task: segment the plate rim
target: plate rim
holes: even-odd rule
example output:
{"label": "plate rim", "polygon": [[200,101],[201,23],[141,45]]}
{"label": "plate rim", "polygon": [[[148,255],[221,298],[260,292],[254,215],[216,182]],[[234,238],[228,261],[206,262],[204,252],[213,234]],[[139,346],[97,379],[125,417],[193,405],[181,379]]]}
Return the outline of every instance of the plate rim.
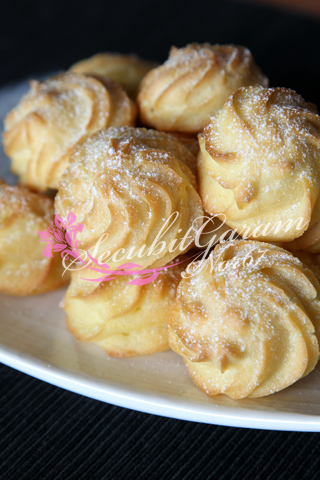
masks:
{"label": "plate rim", "polygon": [[230,427],[282,431],[309,432],[320,432],[320,415],[311,415],[299,413],[258,410],[210,404],[210,411],[206,410],[202,404],[192,406],[182,398],[178,400],[166,397],[162,394],[154,394],[109,384],[85,374],[74,374],[70,371],[54,365],[49,364],[39,359],[4,346],[0,344],[0,363],[42,381],[63,389],[98,401],[141,412],[174,419]]}

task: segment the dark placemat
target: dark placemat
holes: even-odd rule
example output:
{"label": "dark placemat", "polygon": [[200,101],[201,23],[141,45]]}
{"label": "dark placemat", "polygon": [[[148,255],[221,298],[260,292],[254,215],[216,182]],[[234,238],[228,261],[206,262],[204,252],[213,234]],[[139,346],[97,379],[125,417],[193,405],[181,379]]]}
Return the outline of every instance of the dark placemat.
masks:
{"label": "dark placemat", "polygon": [[[319,479],[319,434],[261,431],[220,427],[168,419],[130,411],[82,397],[46,384],[0,365],[0,480],[29,479],[193,479]],[[160,2],[102,1],[81,2],[61,0],[34,0],[30,2],[2,2],[0,18],[0,84],[43,72],[66,68],[77,60],[102,50],[140,53],[143,57],[164,60],[171,45],[181,46],[192,41],[218,43],[232,42],[246,45],[251,49],[258,63],[270,78],[271,85],[293,87],[308,100],[320,105],[320,47],[319,22],[314,19],[247,4],[204,0],[190,3],[174,0],[164,0]]]}
{"label": "dark placemat", "polygon": [[168,480],[185,479],[195,480],[210,479],[233,479],[250,480],[256,478],[263,479],[318,479],[320,464],[318,434],[267,431],[229,428],[181,421],[140,413],[101,403],[52,386],[0,365],[1,390],[0,401],[0,478],[4,480],[14,479],[51,480],[72,479],[76,480],[125,479],[164,479]]}

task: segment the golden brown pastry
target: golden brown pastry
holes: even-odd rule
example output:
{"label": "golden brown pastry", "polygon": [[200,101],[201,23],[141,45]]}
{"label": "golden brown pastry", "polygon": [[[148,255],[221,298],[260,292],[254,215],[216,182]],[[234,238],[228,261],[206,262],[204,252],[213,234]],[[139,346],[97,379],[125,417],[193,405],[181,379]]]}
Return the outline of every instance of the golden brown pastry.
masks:
{"label": "golden brown pastry", "polygon": [[195,178],[191,171],[194,166],[195,159],[188,149],[170,135],[150,130],[124,127],[103,130],[93,135],[75,149],[71,157],[69,166],[64,175],[55,202],[56,212],[64,219],[71,212],[77,215],[77,221],[84,225],[83,232],[78,235],[79,245],[82,250],[92,249],[95,259],[105,262],[112,268],[129,261],[137,263],[143,267],[151,266],[163,266],[178,255],[192,247],[196,232],[202,224],[203,211],[201,201],[196,189]]}
{"label": "golden brown pastry", "polygon": [[11,295],[21,296],[38,294],[54,290],[68,283],[70,278],[68,271],[64,276],[61,256],[57,254],[50,258],[42,256],[45,245],[41,240],[37,232],[46,230],[54,216],[53,200],[44,196],[33,193],[22,187],[10,186],[0,180],[0,292]]}
{"label": "golden brown pastry", "polygon": [[286,388],[313,370],[318,360],[320,331],[320,285],[311,271],[292,255],[279,247],[264,243],[242,240],[222,243],[216,247],[210,257],[201,265],[197,261],[188,268],[177,289],[177,299],[170,316],[169,338],[171,349],[182,355],[192,379],[199,388],[209,395],[225,394],[235,399],[264,396]]}
{"label": "golden brown pastry", "polygon": [[197,136],[174,132],[169,133],[172,135],[180,141],[185,147],[189,149],[196,158],[198,154],[200,149],[199,142]]}
{"label": "golden brown pastry", "polygon": [[314,274],[320,283],[320,254],[312,254],[305,251],[300,250],[298,251],[293,252],[293,255],[301,260]]}
{"label": "golden brown pastry", "polygon": [[203,224],[196,237],[195,243],[196,247],[201,249],[212,247],[218,243],[225,241],[229,239],[240,239],[241,237],[234,231],[224,222],[217,217],[212,217],[205,214]]}
{"label": "golden brown pastry", "polygon": [[39,191],[43,191],[49,188],[57,189],[62,175],[68,164],[70,153],[75,146],[89,135],[105,127],[113,126],[134,125],[135,111],[135,106],[121,87],[106,77],[89,77],[78,74],[66,73],[51,78],[44,82],[32,81],[30,91],[25,95],[17,106],[5,117],[5,129],[3,140],[5,151],[12,160],[12,171],[18,175],[21,183]]}
{"label": "golden brown pastry", "polygon": [[73,65],[70,69],[71,72],[83,74],[92,74],[106,76],[115,82],[119,83],[129,95],[131,98],[135,98],[137,94],[138,88],[142,79],[150,70],[158,65],[156,62],[148,61],[142,59],[135,54],[126,55],[115,53],[99,53],[87,59],[80,61]]}
{"label": "golden brown pastry", "polygon": [[[319,205],[320,200],[317,198],[314,205],[311,220],[309,224],[309,228],[303,233],[303,235],[290,242],[279,243],[279,245],[286,249],[287,249],[294,253],[304,251],[308,253],[312,256],[320,253],[320,225],[319,218],[320,214],[318,213]],[[320,136],[318,140],[320,148]]]}
{"label": "golden brown pastry", "polygon": [[[320,119],[314,106],[306,102],[292,90],[281,88],[246,87],[240,89],[230,96],[222,109],[211,117],[210,122],[199,137],[201,151],[198,157],[198,170],[200,194],[206,211],[212,214],[225,215],[227,223],[243,237],[267,241],[283,241],[288,242],[300,236],[319,222],[320,218]],[[289,244],[282,244],[289,249]]]}
{"label": "golden brown pastry", "polygon": [[[83,279],[97,278],[98,274],[88,269],[80,270],[72,272],[72,281],[63,302],[63,308],[67,314],[67,324],[70,331],[78,340],[92,342],[101,346],[109,355],[117,357],[128,357],[151,354],[169,349],[168,338],[168,316],[182,272],[187,264],[183,263],[161,271],[158,277],[151,283],[144,285],[133,285],[127,283],[134,277],[120,276],[113,280],[100,283],[91,282]],[[175,263],[187,260],[182,256],[173,262]]]}
{"label": "golden brown pastry", "polygon": [[138,97],[141,119],[144,124],[160,130],[195,133],[201,132],[214,112],[221,108],[231,93],[240,87],[250,85],[259,85],[268,86],[268,81],[254,62],[250,51],[244,47],[231,45],[190,44],[183,48],[172,47],[170,52],[169,59],[162,65],[150,71],[143,79]]}

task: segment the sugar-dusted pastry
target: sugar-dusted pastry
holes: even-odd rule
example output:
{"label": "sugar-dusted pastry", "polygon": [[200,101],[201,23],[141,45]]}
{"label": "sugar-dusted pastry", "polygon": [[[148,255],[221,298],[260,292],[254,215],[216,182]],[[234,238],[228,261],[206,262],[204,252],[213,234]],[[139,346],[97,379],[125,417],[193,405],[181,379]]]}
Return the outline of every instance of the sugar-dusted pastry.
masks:
{"label": "sugar-dusted pastry", "polygon": [[23,187],[9,186],[0,180],[0,292],[5,294],[21,296],[38,294],[54,290],[68,283],[70,278],[68,274],[63,275],[62,259],[60,255],[55,253],[53,257],[44,257],[42,253],[45,246],[37,232],[46,230],[54,216],[53,200],[42,195],[33,193]]}
{"label": "sugar-dusted pastry", "polygon": [[[127,283],[134,278],[130,276],[120,276],[113,280],[100,283],[91,282],[86,279],[97,278],[98,274],[87,268],[72,272],[72,281],[68,289],[62,306],[67,315],[67,324],[70,331],[78,340],[93,342],[101,346],[109,355],[117,357],[128,357],[151,354],[169,349],[168,338],[168,315],[174,299],[177,286],[181,278],[181,273],[187,265],[185,262],[161,271],[158,277],[150,283],[145,285],[133,285]],[[182,256],[170,263],[182,262],[187,259]]]}
{"label": "sugar-dusted pastry", "polygon": [[77,215],[77,220],[84,225],[83,232],[78,235],[79,247],[85,250],[90,249],[92,255],[101,262],[106,262],[112,269],[130,260],[144,267],[152,266],[163,266],[178,255],[192,247],[197,230],[202,224],[203,211],[201,201],[196,189],[195,178],[191,171],[194,166],[195,159],[188,149],[173,137],[157,131],[124,127],[99,131],[75,149],[71,157],[69,166],[64,175],[55,202],[56,212],[64,219],[71,212]]}
{"label": "sugar-dusted pastry", "polygon": [[216,216],[212,217],[205,214],[202,227],[198,231],[195,242],[195,246],[201,249],[212,247],[218,243],[225,241],[229,239],[237,239],[241,238],[238,234],[229,227],[226,223],[222,221]]}
{"label": "sugar-dusted pastry", "polygon": [[143,79],[138,97],[138,102],[140,109],[140,117],[144,124],[160,130],[195,133],[199,133],[208,122],[211,115],[223,106],[229,95],[240,87],[250,85],[259,85],[268,86],[268,80],[254,62],[251,53],[247,48],[231,45],[190,44],[183,48],[172,47],[170,52],[169,59],[162,65],[150,71]]}
{"label": "sugar-dusted pastry", "polygon": [[288,242],[300,236],[320,221],[320,119],[313,104],[307,103],[292,90],[281,88],[246,87],[240,89],[231,95],[221,110],[212,116],[208,125],[199,137],[201,151],[198,157],[198,172],[200,192],[205,210],[210,213],[223,216],[229,225],[244,237],[268,241],[283,241]]}
{"label": "sugar-dusted pastry", "polygon": [[145,60],[133,54],[127,55],[116,53],[107,53],[99,53],[87,59],[78,62],[71,67],[70,71],[75,73],[100,75],[109,77],[112,80],[120,84],[129,95],[131,98],[135,98],[141,81],[146,74],[153,68],[159,65],[155,62]]}
{"label": "sugar-dusted pastry", "polygon": [[319,357],[320,319],[320,285],[311,271],[288,252],[276,246],[260,242],[240,240],[221,244],[216,247],[210,257],[201,265],[198,261],[188,268],[178,287],[176,300],[169,321],[169,339],[171,348],[182,356],[193,380],[198,387],[209,395],[225,394],[235,399],[264,396],[286,388],[314,369]]}
{"label": "sugar-dusted pastry", "polygon": [[70,153],[75,146],[89,135],[105,127],[113,126],[134,125],[135,111],[135,106],[121,87],[106,77],[90,77],[78,74],[66,73],[51,78],[44,82],[32,81],[30,91],[22,98],[20,102],[5,118],[5,129],[3,140],[5,151],[12,160],[12,171],[18,175],[21,183],[42,192],[48,188],[56,189],[63,173],[68,164]]}

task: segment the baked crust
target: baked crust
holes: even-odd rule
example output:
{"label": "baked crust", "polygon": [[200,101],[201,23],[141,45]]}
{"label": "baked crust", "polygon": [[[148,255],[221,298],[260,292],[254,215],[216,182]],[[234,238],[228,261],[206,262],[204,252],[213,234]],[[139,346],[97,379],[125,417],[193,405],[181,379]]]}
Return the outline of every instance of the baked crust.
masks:
{"label": "baked crust", "polygon": [[134,285],[126,283],[134,278],[124,275],[113,280],[97,283],[81,279],[97,278],[97,273],[87,268],[72,272],[72,280],[67,292],[62,306],[67,315],[67,324],[70,331],[78,340],[95,343],[102,347],[110,356],[123,358],[151,354],[169,349],[168,338],[168,316],[182,272],[186,265],[186,256],[175,259],[174,263],[185,262],[162,271],[154,281],[146,285]]}
{"label": "baked crust", "polygon": [[310,270],[288,252],[276,246],[260,242],[240,240],[220,244],[203,264],[196,262],[189,267],[178,287],[176,300],[169,319],[169,339],[171,348],[183,357],[192,379],[199,388],[209,395],[225,394],[235,399],[265,396],[287,387],[309,373],[315,366],[319,357],[320,319],[320,284]]}
{"label": "baked crust", "polygon": [[12,161],[12,171],[19,176],[20,183],[38,191],[44,191],[48,188],[57,189],[62,175],[67,166],[71,152],[76,145],[82,141],[89,135],[103,128],[111,126],[133,125],[136,113],[136,107],[119,85],[106,77],[92,77],[70,73],[65,73],[51,78],[44,82],[30,81],[30,91],[23,97],[18,105],[5,118],[5,131],[3,135],[3,143],[5,151]]}
{"label": "baked crust", "polygon": [[[283,88],[244,87],[236,91],[228,100],[222,109],[211,117],[210,122],[199,137],[201,150],[198,157],[198,171],[200,194],[206,211],[212,214],[225,215],[226,222],[241,235],[246,234],[246,238],[255,238],[265,241],[282,241],[289,242],[302,235],[307,229],[311,229],[320,219],[320,118],[317,114],[315,106],[306,102],[292,90]],[[283,244],[286,248],[290,248],[289,244]]]}
{"label": "baked crust", "polygon": [[293,252],[293,255],[298,258],[312,271],[319,282],[320,282],[320,254],[314,254],[301,250]]}
{"label": "baked crust", "polygon": [[260,85],[268,86],[268,80],[256,65],[249,50],[244,47],[232,45],[211,45],[207,43],[202,45],[194,43],[179,49],[175,47],[171,48],[168,60],[162,65],[150,71],[142,81],[138,100],[141,120],[146,125],[161,130],[194,133],[200,133],[208,122],[211,115],[222,107],[228,96],[240,87],[248,85]]}
{"label": "baked crust", "polygon": [[[132,261],[144,267],[165,265],[179,254],[183,253],[192,247],[197,230],[202,224],[203,211],[194,176],[191,170],[195,165],[195,158],[184,146],[173,137],[164,133],[151,130],[123,127],[99,131],[76,148],[71,157],[69,166],[64,175],[55,202],[55,211],[64,219],[71,212],[77,215],[77,220],[84,225],[83,232],[78,235],[79,247],[84,250],[92,248],[96,259],[100,258],[113,269],[127,261]],[[189,230],[190,237],[179,252],[180,243]],[[164,226],[171,216],[173,225]],[[116,259],[111,258],[118,250],[120,254]],[[105,240],[94,250],[101,238]]]}
{"label": "baked crust", "polygon": [[99,53],[87,59],[78,62],[70,67],[71,72],[83,74],[90,74],[106,76],[115,82],[120,84],[130,97],[135,99],[137,95],[139,86],[144,76],[152,69],[158,66],[158,63],[142,59],[136,55],[132,54],[128,55],[107,52],[105,53]]}
{"label": "baked crust", "polygon": [[44,257],[42,253],[45,244],[41,240],[37,232],[46,230],[53,219],[54,215],[53,200],[42,195],[33,193],[22,187],[10,186],[0,180],[0,292],[5,294],[18,296],[33,295],[48,292],[59,288],[67,284],[71,278],[68,272],[63,276],[64,269],[60,255],[55,253],[53,258]]}

